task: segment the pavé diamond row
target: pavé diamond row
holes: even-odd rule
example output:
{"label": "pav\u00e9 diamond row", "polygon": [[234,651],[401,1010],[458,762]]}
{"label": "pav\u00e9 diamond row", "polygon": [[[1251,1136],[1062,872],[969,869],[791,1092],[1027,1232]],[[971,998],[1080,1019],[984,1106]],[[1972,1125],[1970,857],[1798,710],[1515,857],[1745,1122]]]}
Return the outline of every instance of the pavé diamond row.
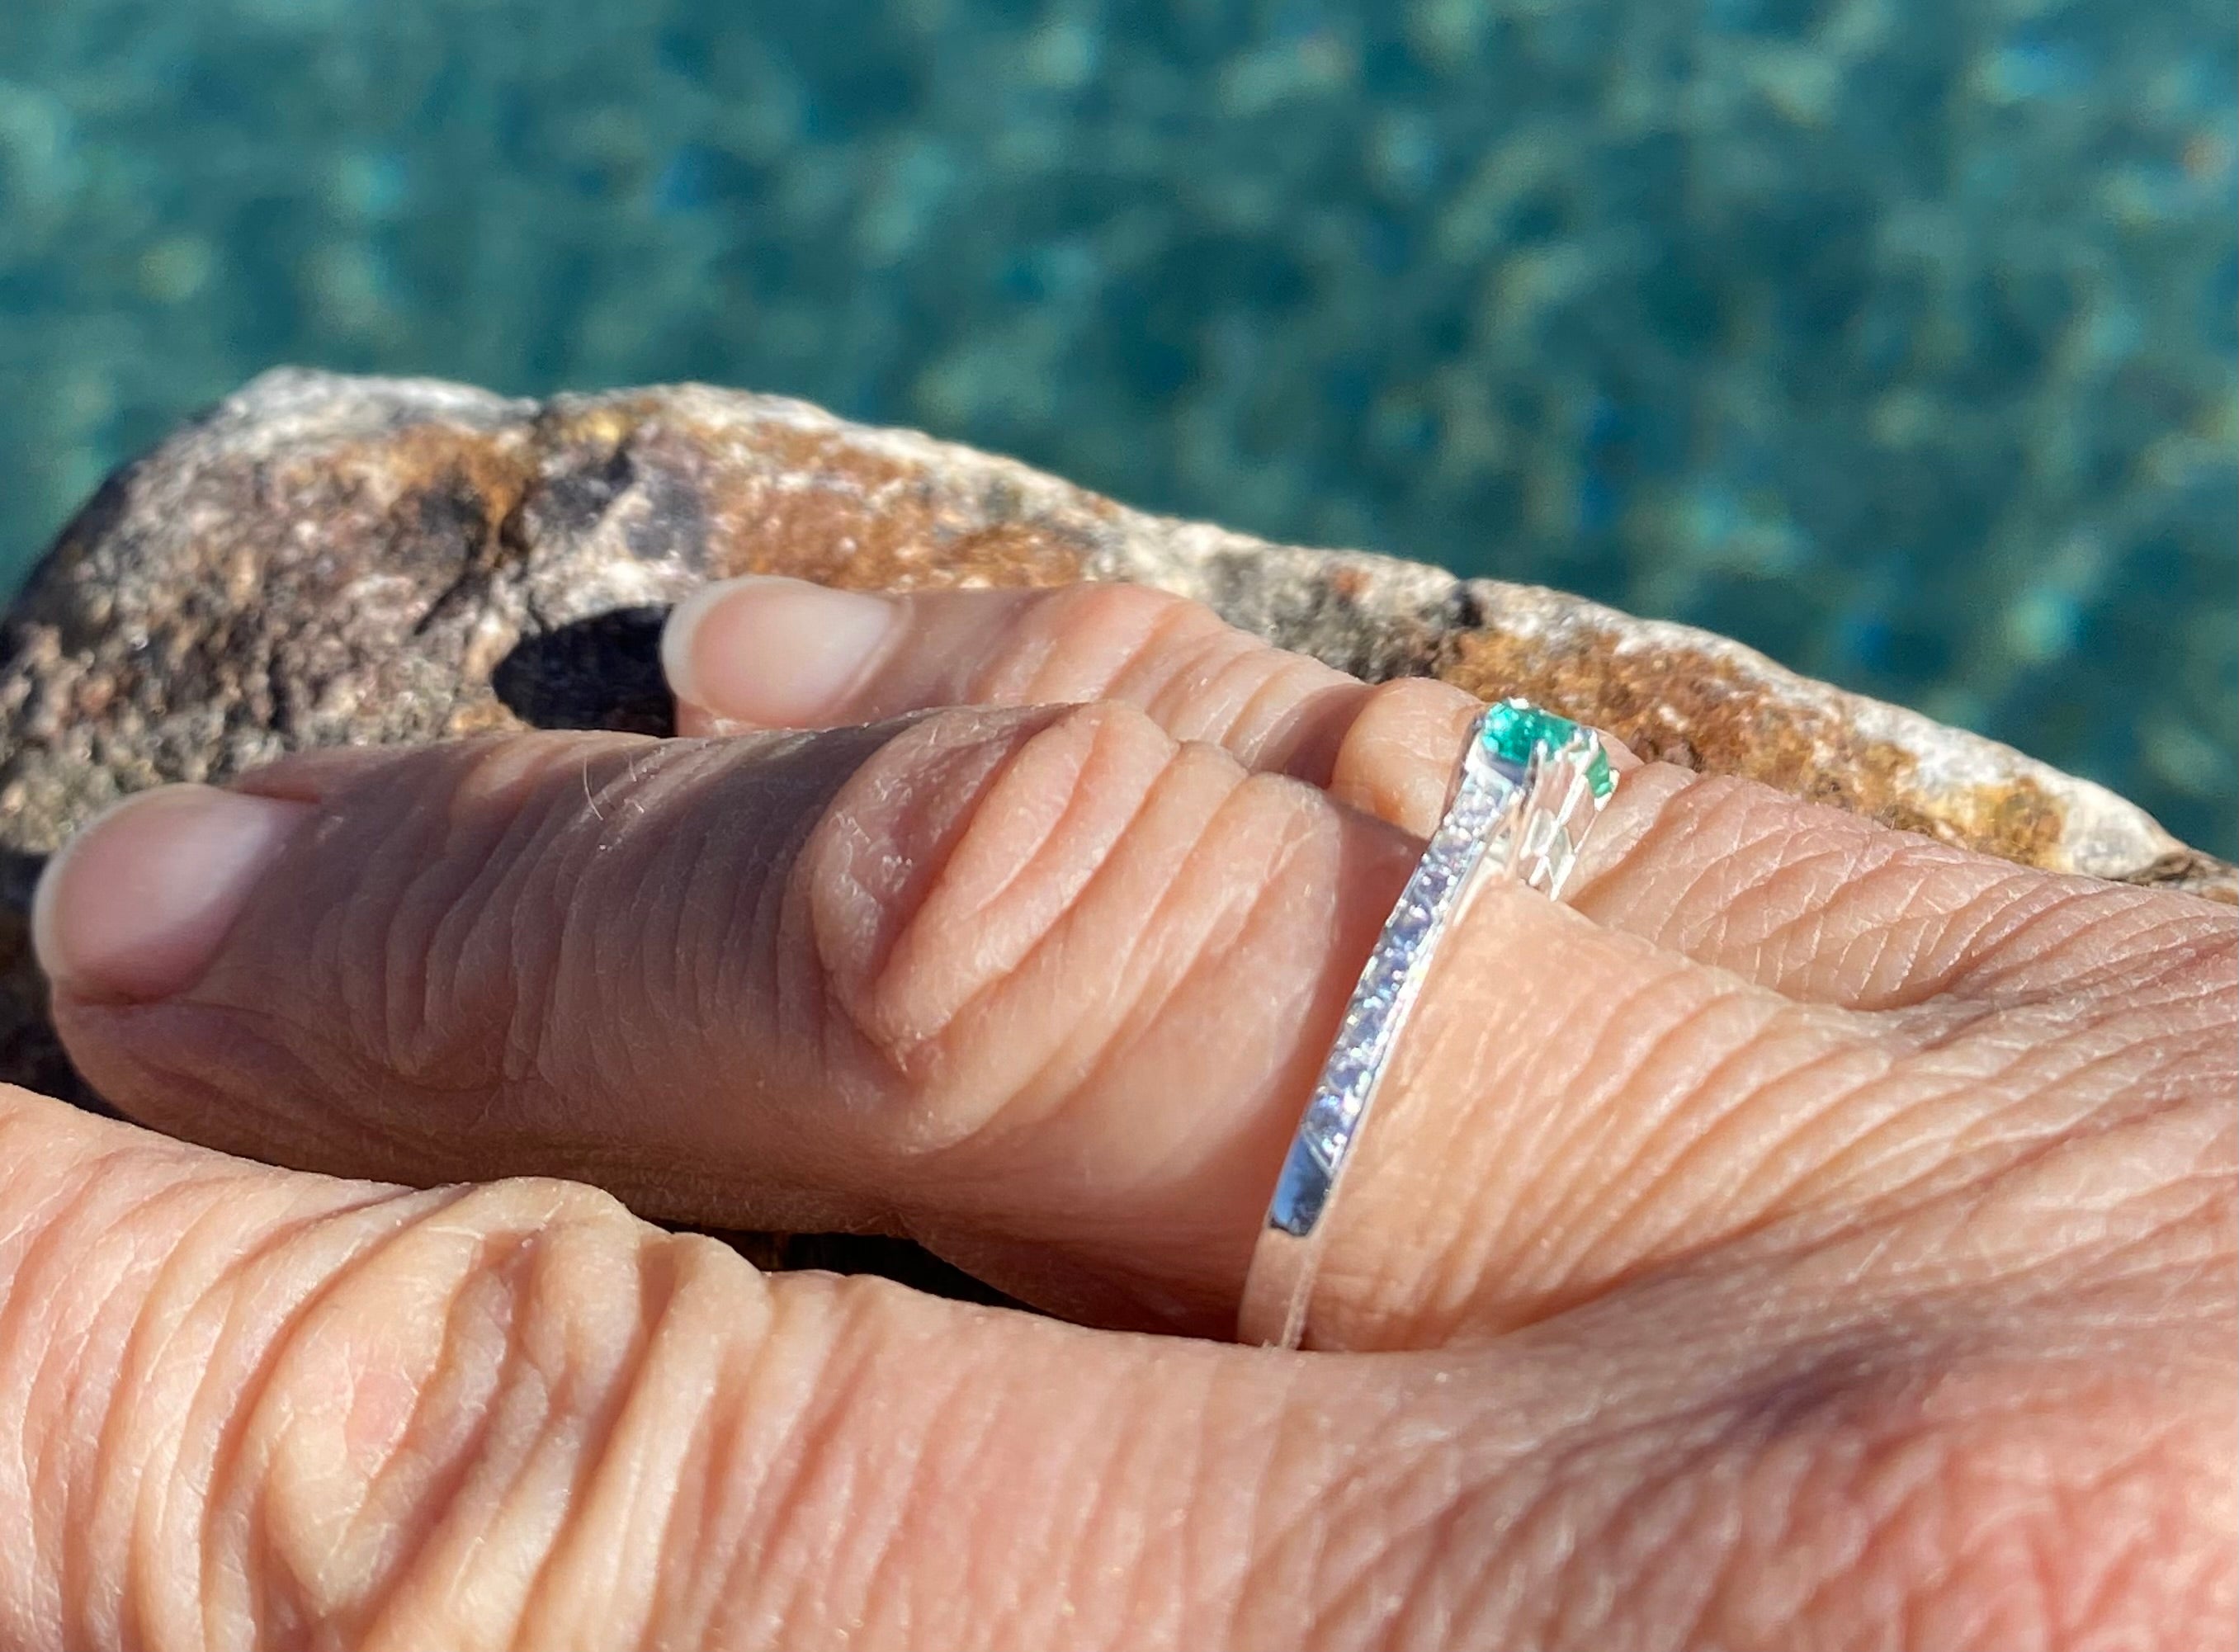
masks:
{"label": "pav\u00e9 diamond row", "polygon": [[1438,940],[1485,876],[1510,876],[1551,898],[1558,898],[1587,830],[1614,790],[1614,778],[1599,738],[1572,722],[1512,699],[1487,707],[1473,726],[1446,810],[1387,920],[1346,1006],[1339,1032],[1286,1158],[1250,1267],[1239,1321],[1241,1340],[1289,1348],[1301,1345],[1317,1257],[1326,1231],[1321,1224],[1395,1045],[1426,977]]}

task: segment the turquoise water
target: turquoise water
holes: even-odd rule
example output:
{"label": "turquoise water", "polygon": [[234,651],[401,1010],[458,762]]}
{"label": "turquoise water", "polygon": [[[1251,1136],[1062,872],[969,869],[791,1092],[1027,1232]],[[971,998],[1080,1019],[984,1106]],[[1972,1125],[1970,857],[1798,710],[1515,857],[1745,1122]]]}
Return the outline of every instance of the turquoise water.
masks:
{"label": "turquoise water", "polygon": [[1359,544],[1571,589],[1735,634],[1797,667],[1984,731],[2134,794],[2187,837],[2229,855],[2239,846],[2239,505],[2233,9],[2229,0],[0,0],[0,573],[20,570],[104,471],[262,367],[282,361],[455,376],[519,392],[693,377],[777,390],[1008,451],[1136,502],[1302,541]]}

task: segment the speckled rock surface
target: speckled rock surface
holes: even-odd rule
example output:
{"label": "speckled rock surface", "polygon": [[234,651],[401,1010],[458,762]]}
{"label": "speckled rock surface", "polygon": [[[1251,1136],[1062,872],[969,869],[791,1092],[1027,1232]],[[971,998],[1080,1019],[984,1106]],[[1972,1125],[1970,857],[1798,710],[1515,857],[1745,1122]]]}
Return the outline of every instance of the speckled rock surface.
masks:
{"label": "speckled rock surface", "polygon": [[124,793],[170,780],[214,780],[308,745],[422,740],[526,725],[663,730],[668,715],[654,649],[664,607],[704,579],[772,570],[851,586],[1031,585],[1093,579],[1144,581],[1206,600],[1240,625],[1370,677],[1432,673],[1487,696],[1516,692],[1614,732],[1643,754],[1739,774],[2026,863],[2236,898],[2233,868],[2189,850],[2116,796],[1978,738],[1789,673],[1737,644],[1683,627],[1638,620],[1576,598],[1366,554],[1303,550],[1135,511],[1013,462],[905,432],[855,427],[794,401],[692,385],[524,402],[455,385],[282,371],[264,376],[107,484],[66,531],[7,620],[0,693],[0,1076],[57,1092],[76,1088],[47,1034],[23,942],[23,909],[41,859],[96,809]]}

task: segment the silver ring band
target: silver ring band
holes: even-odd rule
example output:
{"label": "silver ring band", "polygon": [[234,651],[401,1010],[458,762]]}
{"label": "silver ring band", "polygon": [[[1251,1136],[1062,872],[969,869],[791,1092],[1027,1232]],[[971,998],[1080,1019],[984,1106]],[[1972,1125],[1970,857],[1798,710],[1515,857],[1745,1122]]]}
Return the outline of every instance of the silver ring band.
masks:
{"label": "silver ring band", "polygon": [[1445,813],[1380,932],[1346,1007],[1340,1029],[1287,1154],[1250,1262],[1239,1320],[1239,1341],[1290,1350],[1304,1345],[1314,1279],[1329,1229],[1325,1220],[1443,934],[1488,877],[1506,876],[1558,899],[1582,842],[1615,786],[1605,749],[1592,732],[1515,699],[1488,707],[1473,723]]}

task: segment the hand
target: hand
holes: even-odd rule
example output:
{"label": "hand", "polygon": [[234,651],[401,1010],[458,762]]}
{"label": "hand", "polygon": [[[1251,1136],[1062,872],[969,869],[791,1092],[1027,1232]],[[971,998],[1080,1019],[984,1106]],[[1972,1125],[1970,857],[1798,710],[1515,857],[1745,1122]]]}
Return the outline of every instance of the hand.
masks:
{"label": "hand", "polygon": [[[0,1125],[0,1644],[1669,1646],[2210,1644],[2233,1613],[2235,915],[2190,898],[2035,874],[1724,780],[1651,766],[1625,773],[1566,906],[1496,885],[1448,939],[1347,1181],[1313,1313],[1319,1355],[1223,1345],[1272,1178],[1358,967],[1436,814],[1472,703],[1435,683],[1363,686],[1139,589],[854,598],[780,581],[708,592],[671,622],[670,672],[695,740],[550,735],[297,758],[224,791],[159,791],[111,813],[50,871],[37,922],[59,1025],[81,1069],[126,1112],[196,1148],[15,1093]],[[1061,1320],[935,1299],[874,1278],[757,1273],[716,1241],[658,1231],[642,1216],[724,1226],[908,1234]]]}

